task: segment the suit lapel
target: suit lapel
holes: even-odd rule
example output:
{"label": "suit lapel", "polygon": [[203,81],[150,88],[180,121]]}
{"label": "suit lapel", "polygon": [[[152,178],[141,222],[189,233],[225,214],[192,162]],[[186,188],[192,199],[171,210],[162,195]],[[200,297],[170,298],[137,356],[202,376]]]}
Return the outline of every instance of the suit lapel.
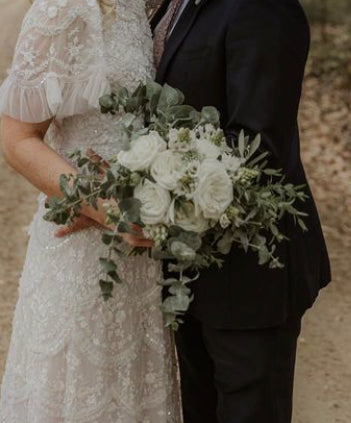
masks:
{"label": "suit lapel", "polygon": [[162,58],[158,69],[156,78],[158,82],[163,83],[166,73],[168,66],[182,43],[188,34],[201,10],[208,0],[203,0],[197,5],[195,4],[195,0],[190,0],[173,31],[166,44],[165,51]]}

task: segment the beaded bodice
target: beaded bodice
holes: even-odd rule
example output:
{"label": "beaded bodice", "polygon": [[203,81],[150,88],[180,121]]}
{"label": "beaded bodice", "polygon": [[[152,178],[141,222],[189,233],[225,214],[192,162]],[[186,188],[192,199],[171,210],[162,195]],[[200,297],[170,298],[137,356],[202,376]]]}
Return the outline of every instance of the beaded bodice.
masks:
{"label": "beaded bodice", "polygon": [[[152,43],[151,31],[147,20],[145,8],[145,0],[117,0],[115,9],[108,15],[101,18],[101,50],[98,54],[105,69],[103,70],[111,90],[115,90],[122,86],[131,89],[135,89],[139,82],[144,82],[153,76]],[[56,121],[49,132],[49,141],[56,150],[64,155],[75,147],[84,149],[88,146],[104,156],[117,153],[121,147],[118,139],[120,120],[120,116],[103,115],[97,109]]]}

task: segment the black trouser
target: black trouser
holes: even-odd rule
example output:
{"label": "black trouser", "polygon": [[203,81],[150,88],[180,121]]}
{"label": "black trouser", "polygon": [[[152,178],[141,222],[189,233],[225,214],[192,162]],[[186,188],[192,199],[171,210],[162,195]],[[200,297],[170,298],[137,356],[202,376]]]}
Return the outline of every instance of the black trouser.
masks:
{"label": "black trouser", "polygon": [[301,326],[301,318],[291,319],[284,325],[276,328],[248,330],[224,330],[214,329],[189,316],[176,335],[182,381],[182,389],[184,416],[184,423],[291,423],[294,373],[297,341]]}

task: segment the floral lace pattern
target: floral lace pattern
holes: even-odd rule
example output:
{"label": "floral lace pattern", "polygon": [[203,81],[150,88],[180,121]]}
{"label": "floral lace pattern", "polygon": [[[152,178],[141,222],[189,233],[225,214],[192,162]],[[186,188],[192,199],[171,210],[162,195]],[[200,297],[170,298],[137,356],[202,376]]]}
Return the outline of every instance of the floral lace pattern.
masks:
{"label": "floral lace pattern", "polygon": [[[99,273],[98,257],[104,254],[100,229],[92,228],[62,239],[54,238],[55,225],[44,221],[44,196],[40,194],[38,210],[31,225],[29,246],[19,288],[19,298],[16,308],[11,342],[2,389],[0,423],[181,423],[176,362],[170,333],[164,327],[160,309],[161,289],[158,283],[162,275],[160,266],[145,255],[119,259],[120,275],[124,282],[114,290],[114,297],[106,304],[102,299],[97,281]],[[24,117],[31,122],[54,116],[47,140],[55,150],[65,156],[75,148],[94,148],[99,154],[110,155],[122,149],[118,139],[120,116],[103,116],[97,109],[99,96],[113,86],[123,85],[132,88],[153,75],[151,35],[146,16],[144,0],[116,0],[116,16],[103,18],[96,0],[36,0],[25,19],[17,46],[12,70],[1,89],[0,110],[14,117]]]}

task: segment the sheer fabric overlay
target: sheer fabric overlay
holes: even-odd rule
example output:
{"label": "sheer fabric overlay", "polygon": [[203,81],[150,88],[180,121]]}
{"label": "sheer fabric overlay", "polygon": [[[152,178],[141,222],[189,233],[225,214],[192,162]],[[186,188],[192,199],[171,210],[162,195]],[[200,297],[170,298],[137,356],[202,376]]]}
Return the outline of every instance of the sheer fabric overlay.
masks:
{"label": "sheer fabric overlay", "polygon": [[[150,260],[146,255],[119,259],[120,275],[124,283],[115,287],[113,299],[106,303],[102,300],[98,283],[99,268],[98,259],[104,252],[100,229],[92,228],[62,239],[54,238],[56,225],[43,221],[45,197],[40,194],[38,210],[31,225],[28,251],[19,287],[19,299],[16,306],[11,343],[2,388],[0,415],[0,423],[181,423],[176,361],[170,333],[164,328],[161,310],[161,289],[158,284],[162,276],[160,265]],[[121,116],[101,115],[98,109],[99,96],[120,85],[135,88],[139,82],[153,77],[152,54],[152,39],[146,16],[144,0],[116,0],[115,14],[103,18],[97,0],[36,0],[25,18],[17,45],[13,65],[0,91],[0,112],[29,123],[53,119],[48,136],[48,143],[63,157],[76,148],[92,148],[104,157],[117,153],[122,147],[118,136]]]}

